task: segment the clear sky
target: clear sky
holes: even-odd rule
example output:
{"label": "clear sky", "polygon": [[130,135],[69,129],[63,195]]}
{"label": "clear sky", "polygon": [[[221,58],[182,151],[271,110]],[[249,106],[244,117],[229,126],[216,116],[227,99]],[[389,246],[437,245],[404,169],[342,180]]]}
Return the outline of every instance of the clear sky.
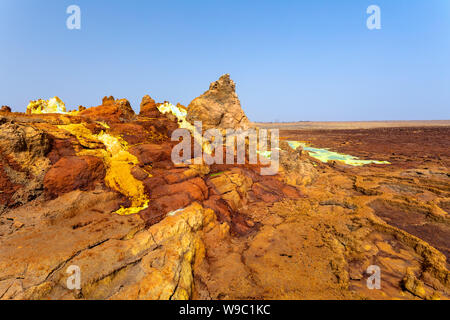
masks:
{"label": "clear sky", "polygon": [[[99,105],[103,96],[108,95],[128,99],[137,112],[142,97],[147,93],[157,100],[188,105],[191,100],[208,89],[209,83],[228,72],[236,83],[243,108],[252,121],[301,121],[450,119],[450,0],[312,0],[308,1],[292,0],[186,0],[182,1],[50,0],[0,0],[0,105],[9,105],[16,111],[24,111],[29,100],[59,96],[70,110],[80,105],[89,106]],[[70,30],[66,28],[67,6],[75,4],[81,8],[81,30]],[[381,30],[368,30],[366,8],[374,3],[381,8]]]}

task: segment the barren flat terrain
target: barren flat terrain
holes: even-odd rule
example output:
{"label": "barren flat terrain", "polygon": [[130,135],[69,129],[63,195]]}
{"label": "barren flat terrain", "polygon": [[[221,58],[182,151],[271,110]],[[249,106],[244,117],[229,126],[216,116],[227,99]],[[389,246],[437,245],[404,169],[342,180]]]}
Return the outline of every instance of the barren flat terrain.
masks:
{"label": "barren flat terrain", "polygon": [[[356,156],[362,159],[373,159],[390,162],[390,165],[373,165],[351,168],[338,162],[330,165],[340,171],[342,176],[354,181],[353,190],[370,198],[367,204],[372,209],[374,214],[390,225],[429,243],[447,257],[447,266],[450,255],[450,231],[448,217],[450,210],[450,170],[450,127],[448,121],[406,121],[404,122],[324,122],[289,124],[261,124],[262,128],[280,128],[280,137],[285,140],[304,141],[307,145],[317,148],[326,148],[332,151]],[[392,283],[399,281],[398,276],[403,268],[400,263],[392,261],[390,274]],[[383,258],[378,258],[372,262],[382,265],[382,269],[389,268]],[[332,191],[333,198],[346,188],[343,184]],[[392,252],[386,257],[393,258]],[[347,197],[351,194],[347,190]],[[385,239],[389,243],[393,243]]]}
{"label": "barren flat terrain", "polygon": [[450,126],[450,120],[417,120],[413,121],[328,121],[330,122],[324,121],[320,122],[312,121],[287,122],[277,123],[271,122],[253,123],[260,128],[277,128],[287,130],[305,130],[324,129],[328,130],[337,129],[370,129],[374,128],[405,127],[431,127],[442,126],[446,127]]}
{"label": "barren flat terrain", "polygon": [[411,168],[419,166],[426,166],[431,164],[448,168],[450,165],[450,126],[434,127],[429,126],[427,127],[396,127],[361,129],[324,129],[280,130],[280,137],[289,140],[294,140],[303,141],[312,146],[319,148],[328,148],[336,152],[353,155],[365,159],[372,159],[388,161],[396,167]]}

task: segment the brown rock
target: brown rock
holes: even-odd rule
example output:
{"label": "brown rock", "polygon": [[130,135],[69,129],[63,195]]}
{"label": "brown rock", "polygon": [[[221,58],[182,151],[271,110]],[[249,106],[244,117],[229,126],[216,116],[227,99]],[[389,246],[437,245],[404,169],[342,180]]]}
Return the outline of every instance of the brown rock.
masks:
{"label": "brown rock", "polygon": [[77,154],[76,153],[73,146],[72,141],[71,141],[67,139],[61,139],[53,138],[51,142],[51,150],[48,154],[47,156],[50,160],[52,164],[54,164],[60,159],[63,157],[71,156],[75,156]]}
{"label": "brown rock", "polygon": [[0,182],[1,186],[0,191],[0,203],[6,204],[12,206],[20,206],[38,197],[42,194],[42,184],[44,176],[50,165],[50,161],[46,157],[51,147],[49,136],[46,132],[37,129],[33,126],[8,122],[0,125]]}
{"label": "brown rock", "polygon": [[[178,123],[167,116],[123,118],[122,113],[128,106],[111,97],[104,100],[101,108],[83,114],[1,114],[0,123],[0,299],[312,299],[384,299],[449,298],[448,237],[445,211],[449,214],[448,185],[448,128],[432,139],[440,143],[434,154],[416,152],[422,164],[410,169],[411,164],[384,166],[377,165],[351,168],[332,166],[314,161],[304,152],[291,150],[285,143],[280,143],[281,173],[272,177],[259,175],[260,165],[175,166],[170,159],[171,147],[170,132]],[[142,163],[136,163],[122,152],[123,165],[111,174],[139,180],[137,192],[149,200],[147,209],[128,217],[114,214],[121,206],[131,206],[133,199],[97,187],[104,182],[104,164],[110,161],[103,143],[92,137],[69,135],[60,124],[81,124],[94,135],[103,131],[125,142]],[[367,267],[373,264],[382,267],[383,290],[368,290],[365,279]],[[348,130],[344,139],[355,142],[342,145],[357,156],[379,159],[370,148],[355,154],[364,139]],[[82,290],[75,292],[66,289],[67,268],[75,264],[82,269]],[[326,130],[318,147],[341,145],[341,141]],[[389,144],[389,138],[386,143],[373,145],[393,154],[403,144]],[[426,128],[415,128],[413,132],[404,132],[404,136],[420,138]],[[301,140],[311,141],[306,130],[296,133]],[[144,108],[155,109],[150,98],[145,98]],[[57,199],[50,201],[41,195],[44,191]],[[290,129],[282,135],[294,140]],[[95,121],[107,120],[109,129]],[[75,188],[95,190],[66,192]],[[107,158],[85,157],[89,154]]]}
{"label": "brown rock", "polygon": [[301,195],[298,190],[291,186],[284,186],[282,189],[283,194],[286,196],[286,197],[295,199],[301,197]]}
{"label": "brown rock", "polygon": [[255,196],[263,201],[267,203],[273,203],[281,200],[282,199],[282,195],[267,186],[260,183],[255,183],[252,188],[252,190]]}
{"label": "brown rock", "polygon": [[196,178],[176,184],[169,185],[160,177],[153,177],[145,180],[144,185],[146,190],[151,196],[149,207],[139,213],[147,225],[152,225],[162,220],[169,212],[184,208],[195,201],[202,201],[208,198],[208,190],[206,185],[201,178]]}
{"label": "brown rock", "polygon": [[159,206],[164,207],[160,199],[160,203],[154,204],[149,208],[143,210],[139,212],[139,215],[143,221],[145,221],[146,227],[151,226],[160,222],[166,217],[167,213],[165,211],[167,210],[158,210],[154,208]]}
{"label": "brown rock", "polygon": [[130,104],[128,100],[124,99],[119,99],[121,100],[116,100],[115,104],[117,107],[121,112],[123,118],[128,120],[134,117],[135,113]]}
{"label": "brown rock", "polygon": [[0,108],[0,112],[10,113],[11,112],[11,108],[8,106],[3,106]]}
{"label": "brown rock", "polygon": [[159,198],[168,195],[179,194],[184,193],[188,194],[191,201],[200,201],[205,200],[208,196],[208,189],[204,181],[200,178],[195,178],[190,180],[175,184],[169,185],[164,185],[158,186],[153,189],[151,193],[152,198]]}
{"label": "brown rock", "polygon": [[402,282],[404,289],[408,291],[414,295],[420,298],[425,299],[427,295],[426,296],[426,291],[422,282],[416,278],[416,277],[413,271],[409,268],[408,268],[405,276]]}
{"label": "brown rock", "polygon": [[141,218],[146,222],[146,225],[152,225],[158,222],[164,218],[169,212],[184,208],[188,206],[192,202],[188,193],[179,193],[178,194],[166,195],[159,198],[151,201],[149,208],[142,211],[140,213]]}
{"label": "brown rock", "polygon": [[20,188],[20,185],[14,184],[9,178],[6,174],[3,168],[3,166],[0,166],[0,205],[7,205],[11,204],[12,197],[15,192]]}
{"label": "brown rock", "polygon": [[102,105],[114,104],[115,100],[116,99],[112,96],[108,96],[110,97],[105,96],[102,100]]}
{"label": "brown rock", "polygon": [[158,111],[157,106],[155,100],[153,99],[148,95],[147,95],[143,97],[140,107],[140,113],[138,113],[142,116],[153,117],[158,117],[160,114],[159,109]]}
{"label": "brown rock", "polygon": [[228,206],[226,202],[218,195],[212,195],[205,201],[203,203],[204,207],[212,209],[216,213],[217,217],[220,222],[226,222],[231,223],[231,215],[232,215]]}
{"label": "brown rock", "polygon": [[51,199],[68,192],[76,190],[90,190],[94,189],[96,184],[103,182],[105,175],[105,170],[103,162],[100,158],[89,156],[80,156],[78,157],[65,157],[60,159],[46,174],[44,180],[44,188],[46,197]]}
{"label": "brown rock", "polygon": [[146,171],[138,166],[134,166],[131,170],[131,174],[134,175],[132,176],[138,180],[142,181],[146,179],[149,175]]}
{"label": "brown rock", "polygon": [[168,184],[172,184],[182,182],[188,179],[188,178],[184,173],[185,170],[181,169],[173,169],[168,172],[168,173],[164,175],[164,179]]}
{"label": "brown rock", "polygon": [[47,154],[50,149],[50,140],[48,134],[31,126],[12,123],[6,123],[0,126],[0,147],[5,154],[10,154],[16,156],[20,153],[28,153],[26,157],[41,157]]}
{"label": "brown rock", "polygon": [[152,134],[146,130],[143,126],[135,123],[123,122],[119,122],[115,123],[109,123],[110,128],[109,133],[116,136],[120,135],[125,142],[129,145],[133,145],[145,143],[149,142],[151,140]]}
{"label": "brown rock", "polygon": [[235,84],[230,78],[229,74],[224,74],[218,81],[211,83],[209,90],[202,95],[191,102],[188,107],[188,111],[187,120],[193,123],[195,120],[202,121],[204,129],[215,128],[241,128],[246,129],[249,125],[249,121],[241,107],[241,105],[235,90]]}
{"label": "brown rock", "polygon": [[200,176],[202,177],[208,174],[210,171],[209,167],[206,165],[189,165],[189,169],[186,170],[182,169],[174,169],[170,170],[167,174],[164,175],[164,179],[166,180],[168,184],[172,184],[182,182],[186,180]]}
{"label": "brown rock", "polygon": [[310,185],[318,176],[318,172],[309,158],[309,156],[303,153],[303,149],[299,146],[295,151],[290,147],[287,142],[281,140],[280,145],[280,167],[284,172],[283,177],[283,181],[288,184],[294,186]]}
{"label": "brown rock", "polygon": [[166,181],[160,176],[153,176],[148,178],[143,181],[145,192],[146,194],[150,195],[153,189],[154,189],[158,186],[166,184]]}
{"label": "brown rock", "polygon": [[107,98],[105,97],[102,102],[102,105],[95,107],[89,108],[79,113],[80,116],[87,117],[93,120],[100,121],[109,121],[116,122],[130,120],[135,116],[135,114],[128,100],[124,99],[116,100],[112,97]]}
{"label": "brown rock", "polygon": [[133,147],[129,149],[129,152],[137,157],[141,164],[148,165],[153,163],[171,159],[171,146],[166,144],[162,145],[152,144],[142,144]]}
{"label": "brown rock", "polygon": [[234,172],[225,172],[222,174],[209,180],[210,185],[212,185],[214,192],[220,195],[227,203],[232,210],[237,211],[246,203],[247,199],[247,193],[253,182],[250,177],[245,176],[239,169]]}

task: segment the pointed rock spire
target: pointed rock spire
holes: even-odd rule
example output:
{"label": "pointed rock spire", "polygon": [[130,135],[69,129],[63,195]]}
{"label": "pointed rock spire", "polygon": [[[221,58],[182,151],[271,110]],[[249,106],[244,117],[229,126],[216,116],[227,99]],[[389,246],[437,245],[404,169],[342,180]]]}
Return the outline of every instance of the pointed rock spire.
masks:
{"label": "pointed rock spire", "polygon": [[231,79],[229,74],[225,74],[216,81],[211,84],[209,90],[191,102],[188,107],[188,111],[187,120],[192,123],[194,121],[202,121],[204,129],[213,128],[219,128],[224,129],[228,128],[237,129],[247,129],[250,123],[242,108],[238,97],[235,90],[235,84]]}

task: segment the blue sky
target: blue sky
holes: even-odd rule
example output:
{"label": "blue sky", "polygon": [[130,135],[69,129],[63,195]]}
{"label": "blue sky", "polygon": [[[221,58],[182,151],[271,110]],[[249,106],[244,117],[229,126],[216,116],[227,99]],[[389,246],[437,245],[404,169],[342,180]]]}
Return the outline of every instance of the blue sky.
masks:
{"label": "blue sky", "polygon": [[[236,83],[243,108],[252,121],[305,121],[450,119],[450,1],[446,0],[341,0],[280,1],[250,0],[119,1],[93,0],[0,0],[0,105],[10,105],[14,111],[24,111],[29,100],[59,96],[70,110],[80,105],[97,106],[105,94],[128,99],[137,112],[142,96],[149,94],[158,101],[180,102],[185,105],[208,88],[209,83],[228,72]],[[81,30],[67,30],[66,25],[66,7],[76,3],[81,9]],[[367,6],[375,4],[381,8],[381,30],[367,30]]]}

